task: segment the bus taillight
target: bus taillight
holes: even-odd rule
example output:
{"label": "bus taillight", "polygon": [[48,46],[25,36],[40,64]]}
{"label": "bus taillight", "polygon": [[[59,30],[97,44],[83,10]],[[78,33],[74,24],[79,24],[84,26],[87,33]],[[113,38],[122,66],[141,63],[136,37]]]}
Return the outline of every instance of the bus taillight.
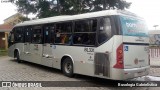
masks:
{"label": "bus taillight", "polygon": [[117,48],[116,53],[116,61],[117,59],[115,66],[114,64],[114,68],[124,69],[122,68],[124,68],[123,55],[123,44],[122,44]]}

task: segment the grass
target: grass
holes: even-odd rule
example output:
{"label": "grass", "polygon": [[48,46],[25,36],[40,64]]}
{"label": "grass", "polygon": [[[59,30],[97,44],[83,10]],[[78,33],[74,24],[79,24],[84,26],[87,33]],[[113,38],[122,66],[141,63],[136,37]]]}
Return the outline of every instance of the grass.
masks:
{"label": "grass", "polygon": [[0,56],[7,56],[7,50],[3,49],[0,49]]}

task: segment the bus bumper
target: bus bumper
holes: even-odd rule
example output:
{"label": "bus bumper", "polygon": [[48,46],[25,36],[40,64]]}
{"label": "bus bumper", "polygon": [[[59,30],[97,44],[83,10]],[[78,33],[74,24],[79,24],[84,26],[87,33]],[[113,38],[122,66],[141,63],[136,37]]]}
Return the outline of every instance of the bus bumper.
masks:
{"label": "bus bumper", "polygon": [[115,80],[123,80],[130,79],[142,76],[148,75],[149,74],[149,70],[150,66],[146,66],[146,67],[137,68],[127,69],[119,69],[113,68],[113,70],[111,74],[111,78]]}

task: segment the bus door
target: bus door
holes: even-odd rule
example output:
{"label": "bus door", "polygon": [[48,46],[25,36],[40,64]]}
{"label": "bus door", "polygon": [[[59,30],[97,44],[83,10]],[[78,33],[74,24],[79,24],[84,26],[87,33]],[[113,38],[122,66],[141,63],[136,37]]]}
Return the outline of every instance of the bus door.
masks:
{"label": "bus door", "polygon": [[23,60],[31,61],[30,60],[30,54],[31,56],[30,47],[30,43],[26,42],[25,44],[24,42],[24,49]]}
{"label": "bus door", "polygon": [[42,64],[46,66],[52,67],[53,61],[52,46],[52,45],[54,41],[54,27],[50,25],[51,26],[44,26],[43,31],[43,36],[44,38],[43,39],[44,41],[42,55]]}
{"label": "bus door", "polygon": [[22,56],[23,54],[22,59],[25,60],[30,61],[31,59],[30,55],[31,56],[30,48],[31,38],[31,31],[32,29],[28,27],[23,28],[25,29],[25,33],[24,34],[25,38],[24,43],[24,50]]}
{"label": "bus door", "polygon": [[41,64],[42,50],[42,37],[43,33],[42,30],[42,26],[34,26],[32,32],[32,44],[30,44],[30,51],[31,55],[32,59],[31,57],[32,62],[36,63]]}

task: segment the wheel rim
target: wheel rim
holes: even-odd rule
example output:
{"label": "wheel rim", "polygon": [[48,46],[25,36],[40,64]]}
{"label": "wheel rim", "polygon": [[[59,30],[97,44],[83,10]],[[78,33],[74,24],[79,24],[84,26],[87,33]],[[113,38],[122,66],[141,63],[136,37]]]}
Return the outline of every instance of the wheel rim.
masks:
{"label": "wheel rim", "polygon": [[65,68],[66,73],[71,73],[72,69],[72,64],[69,62],[66,63],[64,68]]}

